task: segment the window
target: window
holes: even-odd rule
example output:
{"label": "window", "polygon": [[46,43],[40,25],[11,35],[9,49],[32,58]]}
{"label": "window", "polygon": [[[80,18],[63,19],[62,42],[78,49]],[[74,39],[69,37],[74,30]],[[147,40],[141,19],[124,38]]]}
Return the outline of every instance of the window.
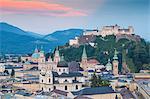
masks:
{"label": "window", "polygon": [[75,81],[77,81],[77,78],[75,76]]}
{"label": "window", "polygon": [[66,78],[64,82],[68,82]]}
{"label": "window", "polygon": [[50,91],[51,91],[50,87],[49,90]]}
{"label": "window", "polygon": [[65,69],[62,70],[65,72]]}
{"label": "window", "polygon": [[43,88],[42,86],[42,90],[43,92]]}
{"label": "window", "polygon": [[53,89],[56,89],[56,86],[54,86]]}
{"label": "window", "polygon": [[59,72],[61,72],[61,69],[59,69]]}
{"label": "window", "polygon": [[67,90],[67,86],[65,86],[65,90]]}
{"label": "window", "polygon": [[49,82],[50,84],[51,80],[49,77]]}
{"label": "window", "polygon": [[78,85],[76,85],[76,91],[78,89]]}
{"label": "window", "polygon": [[43,78],[42,81],[43,83]]}

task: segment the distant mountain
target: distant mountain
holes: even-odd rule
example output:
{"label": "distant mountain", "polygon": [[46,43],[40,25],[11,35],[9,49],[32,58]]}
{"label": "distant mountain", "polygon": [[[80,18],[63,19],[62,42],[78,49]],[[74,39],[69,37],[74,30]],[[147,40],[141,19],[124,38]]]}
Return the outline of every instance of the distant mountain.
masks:
{"label": "distant mountain", "polygon": [[42,35],[35,33],[27,31],[25,31],[15,26],[11,25],[7,23],[1,22],[0,25],[0,31],[10,32],[20,35],[33,36],[31,37],[39,38],[44,37]]}
{"label": "distant mountain", "polygon": [[43,35],[36,33],[28,31],[26,31],[29,35],[37,38],[43,38],[45,36]]}
{"label": "distant mountain", "polygon": [[52,33],[45,36],[44,35],[44,39],[46,39],[54,42],[58,44],[58,45],[62,45],[66,43],[71,39],[72,39],[77,36],[79,36],[83,34],[83,30],[81,29],[69,29],[67,30],[57,31]]}
{"label": "distant mountain", "polygon": [[47,51],[51,50],[49,49],[54,49],[56,46],[63,45],[69,41],[69,39],[73,38],[82,34],[83,32],[83,30],[81,29],[70,29],[62,31],[57,31],[48,35],[42,35],[35,33],[27,31],[25,31],[19,28],[9,24],[5,23],[1,22],[3,23],[0,23],[0,52],[3,53],[29,53],[33,52],[34,49],[37,44],[40,47],[42,45],[44,50]]}
{"label": "distant mountain", "polygon": [[0,23],[0,52],[3,53],[19,53],[17,54],[24,53],[31,53],[34,49],[36,45],[43,45],[44,49],[47,51],[55,46],[52,42],[49,41],[42,38],[42,35],[41,37],[37,34],[31,32],[27,32],[22,30],[17,27],[10,25],[6,23]]}

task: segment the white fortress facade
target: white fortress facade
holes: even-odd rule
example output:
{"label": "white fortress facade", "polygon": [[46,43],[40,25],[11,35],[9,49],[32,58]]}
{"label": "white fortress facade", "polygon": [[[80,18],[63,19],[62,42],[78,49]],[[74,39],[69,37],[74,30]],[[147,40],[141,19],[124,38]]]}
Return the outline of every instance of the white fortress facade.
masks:
{"label": "white fortress facade", "polygon": [[[132,26],[128,26],[128,28],[122,28],[116,24],[116,25],[107,26],[103,26],[102,29],[98,29],[89,31],[84,31],[83,36],[94,35],[96,36],[100,36],[100,34],[103,38],[104,37],[108,35],[114,35],[125,34],[129,34],[129,35],[134,33],[134,30]],[[74,39],[70,39],[69,41],[69,45],[72,45],[70,46],[74,45],[78,45],[79,43],[79,37],[75,37]]]}
{"label": "white fortress facade", "polygon": [[134,30],[132,26],[128,26],[128,28],[127,29],[121,28],[120,29],[120,25],[119,27],[116,23],[116,25],[108,26],[103,26],[101,30],[87,31],[84,32],[83,35],[95,35],[99,36],[100,35],[104,37],[108,35],[112,35],[115,34],[113,35],[122,34],[133,34]]}

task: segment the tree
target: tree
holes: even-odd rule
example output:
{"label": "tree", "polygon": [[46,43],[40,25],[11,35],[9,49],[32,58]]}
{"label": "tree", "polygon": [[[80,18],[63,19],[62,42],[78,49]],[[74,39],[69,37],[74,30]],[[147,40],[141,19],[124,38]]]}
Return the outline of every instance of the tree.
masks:
{"label": "tree", "polygon": [[91,87],[98,87],[99,85],[98,81],[99,83],[98,79],[99,80],[95,73],[94,73],[91,79]]}
{"label": "tree", "polygon": [[110,85],[109,81],[105,80],[102,80],[100,76],[96,76],[96,74],[94,73],[91,79],[91,87],[95,87],[104,86],[109,86]]}

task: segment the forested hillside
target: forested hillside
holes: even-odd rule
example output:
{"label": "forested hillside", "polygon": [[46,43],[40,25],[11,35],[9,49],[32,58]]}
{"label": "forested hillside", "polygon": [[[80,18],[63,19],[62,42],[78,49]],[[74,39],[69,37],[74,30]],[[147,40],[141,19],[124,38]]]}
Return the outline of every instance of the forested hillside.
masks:
{"label": "forested hillside", "polygon": [[[96,42],[96,47],[91,47],[90,45],[86,45],[86,49],[88,57],[89,58],[95,58],[100,61],[100,63],[104,64],[104,65],[106,64],[108,59],[111,59],[111,61],[114,54],[114,49],[116,48],[118,52],[119,62],[119,69],[121,70],[123,60],[124,61],[127,63],[128,67],[129,68],[131,72],[137,72],[141,69],[150,69],[150,56],[149,51],[150,43],[145,41],[145,40],[141,38],[141,40],[136,42],[129,39],[123,38],[125,39],[121,39],[117,41],[116,40],[116,36],[112,35],[101,38],[103,37],[99,37],[101,36],[96,37],[95,44]],[[83,48],[83,45],[82,45],[78,47],[74,47],[65,45],[66,46],[62,46],[64,47],[60,49],[61,54],[63,53],[65,57],[66,61],[80,61],[81,59],[82,52]]]}

